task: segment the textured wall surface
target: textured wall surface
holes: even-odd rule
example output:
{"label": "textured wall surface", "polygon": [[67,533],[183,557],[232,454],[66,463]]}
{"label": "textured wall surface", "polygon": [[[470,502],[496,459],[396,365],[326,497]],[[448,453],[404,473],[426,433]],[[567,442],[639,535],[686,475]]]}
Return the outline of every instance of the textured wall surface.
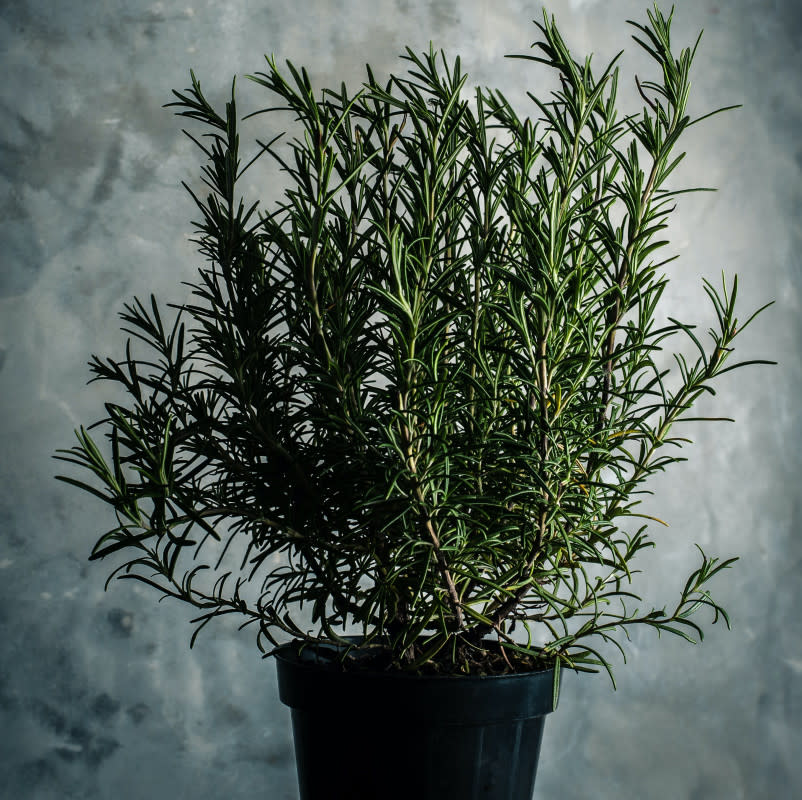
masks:
{"label": "textured wall surface", "polygon": [[[401,67],[396,55],[407,44],[423,50],[430,40],[461,56],[471,78],[521,96],[535,73],[502,55],[528,49],[540,5],[508,0],[304,0],[288,3],[241,0],[0,0],[0,623],[0,797],[9,800],[176,798],[297,798],[288,711],[278,703],[273,663],[261,661],[251,634],[221,622],[189,651],[189,612],[125,581],[103,591],[106,569],[85,559],[107,518],[105,508],[54,480],[53,449],[72,445],[72,429],[99,417],[105,389],[85,385],[89,353],[121,353],[117,313],[133,295],[180,298],[199,261],[188,241],[194,210],[179,181],[197,179],[196,155],[170,111],[161,108],[194,69],[214,100],[224,100],[232,76],[261,70],[264,52],[307,65],[317,83],[359,82],[365,61],[381,72]],[[802,797],[802,541],[800,537],[800,332],[802,216],[802,12],[795,0],[677,0],[676,40],[689,42],[705,28],[694,84],[694,109],[742,102],[745,108],[692,130],[681,180],[720,187],[720,192],[683,198],[671,235],[677,254],[668,302],[686,318],[708,319],[701,279],[738,271],[745,307],[778,301],[741,342],[741,356],[778,358],[780,366],[733,373],[722,381],[715,408],[738,422],[696,429],[688,463],[656,482],[652,510],[672,526],[656,532],[660,547],[645,560],[644,592],[652,603],[671,603],[694,560],[693,541],[715,554],[743,556],[713,587],[734,618],[732,633],[716,625],[699,648],[645,633],[634,636],[628,665],[619,667],[617,693],[603,676],[566,677],[560,709],[548,721],[536,796],[569,800],[734,800],[738,798]],[[627,46],[624,68],[641,66],[623,20],[645,17],[645,0],[553,0],[549,7],[577,54],[594,51],[600,62]],[[242,80],[243,103],[259,106],[259,89]],[[269,201],[271,187],[255,187]]]}

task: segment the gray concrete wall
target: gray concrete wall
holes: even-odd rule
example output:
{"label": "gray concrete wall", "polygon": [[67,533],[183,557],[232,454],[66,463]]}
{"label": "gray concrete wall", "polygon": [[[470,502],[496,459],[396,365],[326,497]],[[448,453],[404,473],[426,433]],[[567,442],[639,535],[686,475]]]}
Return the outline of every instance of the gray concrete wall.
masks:
{"label": "gray concrete wall", "polygon": [[[520,96],[533,73],[502,55],[528,49],[540,7],[515,0],[301,0],[295,2],[98,0],[4,0],[0,6],[0,797],[9,800],[176,798],[295,798],[296,791],[288,712],[277,701],[273,663],[261,661],[250,634],[222,622],[188,651],[190,613],[126,582],[102,592],[106,569],[85,560],[107,517],[103,508],[54,480],[53,449],[72,445],[71,429],[98,417],[107,389],[85,385],[89,353],[121,353],[116,313],[132,295],[182,298],[181,280],[192,279],[198,261],[188,241],[193,207],[178,182],[197,178],[196,156],[165,103],[172,88],[185,88],[192,66],[213,98],[223,100],[232,75],[258,71],[266,52],[307,65],[318,82],[359,81],[366,60],[379,72],[399,68],[403,45],[423,50],[430,40],[462,56],[472,77]],[[672,525],[657,534],[661,547],[646,560],[645,594],[655,603],[670,603],[693,562],[693,541],[718,554],[743,557],[714,587],[732,614],[734,630],[712,629],[701,648],[638,633],[614,693],[605,677],[566,677],[560,710],[548,720],[537,796],[570,800],[716,800],[802,796],[802,661],[800,503],[800,333],[802,213],[802,12],[793,0],[678,0],[677,41],[706,28],[694,83],[696,109],[741,102],[745,109],[694,129],[682,179],[720,187],[719,194],[684,198],[671,233],[676,253],[670,307],[690,319],[707,313],[700,279],[738,271],[745,308],[774,298],[778,305],[747,334],[740,352],[747,357],[776,356],[780,366],[733,374],[721,384],[716,410],[737,417],[737,425],[697,428],[689,462],[655,484],[654,512]],[[549,6],[578,54],[594,50],[600,61],[629,46],[628,66],[639,66],[624,19],[645,17],[645,0],[555,0]],[[243,80],[242,102],[255,108],[263,98]],[[269,201],[271,187],[255,187]]]}

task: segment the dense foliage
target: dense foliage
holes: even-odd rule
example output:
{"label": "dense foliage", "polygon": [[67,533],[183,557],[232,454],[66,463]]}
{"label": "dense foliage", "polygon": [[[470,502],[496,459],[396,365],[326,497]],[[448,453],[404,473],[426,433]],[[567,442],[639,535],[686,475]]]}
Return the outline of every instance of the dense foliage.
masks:
{"label": "dense foliage", "polygon": [[[123,359],[92,358],[93,377],[123,386],[129,403],[108,403],[100,426],[108,445],[105,456],[85,428],[59,457],[94,472],[95,484],[61,476],[113,506],[118,523],[98,540],[91,558],[126,555],[112,575],[139,580],[201,609],[196,632],[217,615],[236,613],[258,626],[260,647],[291,637],[336,642],[346,630],[389,645],[395,666],[411,670],[435,662],[451,673],[476,668],[485,636],[518,653],[544,655],[576,669],[611,668],[600,642],[617,642],[635,624],[689,637],[703,632],[689,616],[701,605],[727,617],[706,591],[709,579],[732,562],[702,555],[673,608],[639,611],[631,583],[634,557],[653,544],[639,504],[650,476],[681,461],[676,426],[718,377],[740,365],[728,363],[733,340],[749,323],[736,324],[736,283],[704,286],[718,320],[705,342],[689,323],[660,317],[660,300],[668,281],[665,229],[681,189],[666,184],[682,157],[675,146],[693,121],[686,111],[695,46],[673,55],[670,19],[655,8],[633,38],[653,58],[657,79],[636,81],[644,109],[629,117],[618,112],[618,57],[596,76],[589,61],[574,61],[550,16],[544,14],[535,53],[515,57],[549,66],[560,85],[546,100],[530,93],[533,117],[521,117],[499,90],[467,90],[459,59],[407,50],[408,71],[381,84],[369,68],[363,88],[314,91],[306,71],[267,60],[267,71],[252,77],[276,99],[265,111],[300,135],[263,142],[243,167],[234,87],[222,115],[208,103],[197,80],[171,104],[204,130],[190,136],[203,154],[205,193],[190,190],[200,212],[197,243],[207,262],[175,319],[166,324],[156,300],[131,302],[121,315],[131,339]],[[238,180],[262,153],[276,158],[290,185],[268,208],[240,196]],[[239,567],[222,572],[223,554],[232,544]],[[698,351],[692,359],[681,355],[687,341]]]}

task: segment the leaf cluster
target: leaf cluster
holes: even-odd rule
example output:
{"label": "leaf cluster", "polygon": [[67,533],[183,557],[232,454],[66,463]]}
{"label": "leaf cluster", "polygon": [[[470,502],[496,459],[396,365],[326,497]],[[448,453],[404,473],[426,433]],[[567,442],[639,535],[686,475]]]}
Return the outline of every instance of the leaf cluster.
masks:
{"label": "leaf cluster", "polygon": [[[534,53],[514,56],[556,73],[560,87],[546,98],[530,93],[531,116],[522,116],[498,89],[469,89],[459,58],[406,50],[407,72],[380,83],[369,66],[362,88],[315,91],[306,70],[268,58],[265,71],[250,77],[274,98],[264,110],[291,132],[263,142],[244,165],[235,89],[221,114],[210,105],[197,79],[170,104],[203,131],[187,133],[203,155],[203,192],[187,186],[199,212],[196,242],[207,262],[169,325],[154,299],[127,304],[121,316],[129,339],[123,359],[92,358],[93,377],[124,387],[128,404],[107,404],[102,428],[109,456],[82,427],[76,445],[58,456],[92,473],[94,483],[61,476],[113,507],[117,523],[100,537],[91,558],[126,555],[113,575],[142,581],[201,610],[195,634],[214,617],[232,612],[257,625],[259,647],[278,644],[284,636],[343,643],[347,628],[388,646],[399,669],[416,669],[437,659],[457,673],[492,635],[508,650],[547,657],[576,670],[611,669],[598,641],[618,645],[633,626],[644,625],[692,639],[703,632],[690,615],[702,605],[727,619],[706,588],[711,578],[734,561],[702,556],[673,609],[639,610],[631,584],[635,557],[652,543],[640,504],[650,477],[679,462],[685,439],[674,431],[722,374],[751,362],[729,363],[735,337],[749,324],[736,319],[737,282],[703,285],[717,318],[705,340],[689,322],[661,318],[660,301],[669,279],[666,230],[678,196],[696,188],[672,188],[667,181],[685,154],[676,152],[678,140],[696,122],[686,112],[695,46],[673,54],[671,20],[655,7],[633,37],[654,62],[656,80],[635,81],[644,105],[637,115],[620,114],[618,56],[596,75],[589,59],[575,62],[551,17],[544,13]],[[242,176],[261,155],[275,160],[289,185],[268,209],[238,193]],[[240,569],[219,572],[234,541]],[[204,569],[216,579],[199,586]]]}

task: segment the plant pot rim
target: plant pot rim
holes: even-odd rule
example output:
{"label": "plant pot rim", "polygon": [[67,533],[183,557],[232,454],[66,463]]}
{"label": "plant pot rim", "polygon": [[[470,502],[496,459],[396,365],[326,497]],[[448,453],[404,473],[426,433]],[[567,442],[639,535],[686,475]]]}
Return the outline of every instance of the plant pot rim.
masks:
{"label": "plant pot rim", "polygon": [[[421,674],[413,671],[361,668],[357,665],[348,670],[327,668],[337,666],[337,661],[333,656],[345,649],[345,645],[338,645],[328,642],[318,642],[299,640],[293,640],[277,647],[273,652],[276,659],[293,665],[297,669],[320,672],[325,671],[344,676],[370,677],[396,680],[433,681],[447,681],[482,682],[503,679],[509,680],[544,673],[553,674],[556,659],[551,659],[547,666],[537,669],[504,673],[476,674],[447,673],[433,674]],[[364,639],[360,636],[344,636],[343,638],[358,646]],[[316,657],[325,653],[331,654],[332,658]],[[378,647],[382,644],[370,644],[369,647]]]}
{"label": "plant pot rim", "polygon": [[[553,666],[535,671],[490,675],[421,675],[400,671],[360,670],[347,671],[331,668],[337,662],[316,660],[312,651],[304,658],[297,641],[278,647],[275,651],[280,700],[294,711],[313,712],[323,706],[336,714],[351,714],[356,708],[375,709],[377,714],[388,715],[400,724],[416,721],[434,714],[445,724],[483,724],[543,716],[556,709],[559,695],[558,675]],[[337,647],[326,642],[309,646],[336,652]]]}

